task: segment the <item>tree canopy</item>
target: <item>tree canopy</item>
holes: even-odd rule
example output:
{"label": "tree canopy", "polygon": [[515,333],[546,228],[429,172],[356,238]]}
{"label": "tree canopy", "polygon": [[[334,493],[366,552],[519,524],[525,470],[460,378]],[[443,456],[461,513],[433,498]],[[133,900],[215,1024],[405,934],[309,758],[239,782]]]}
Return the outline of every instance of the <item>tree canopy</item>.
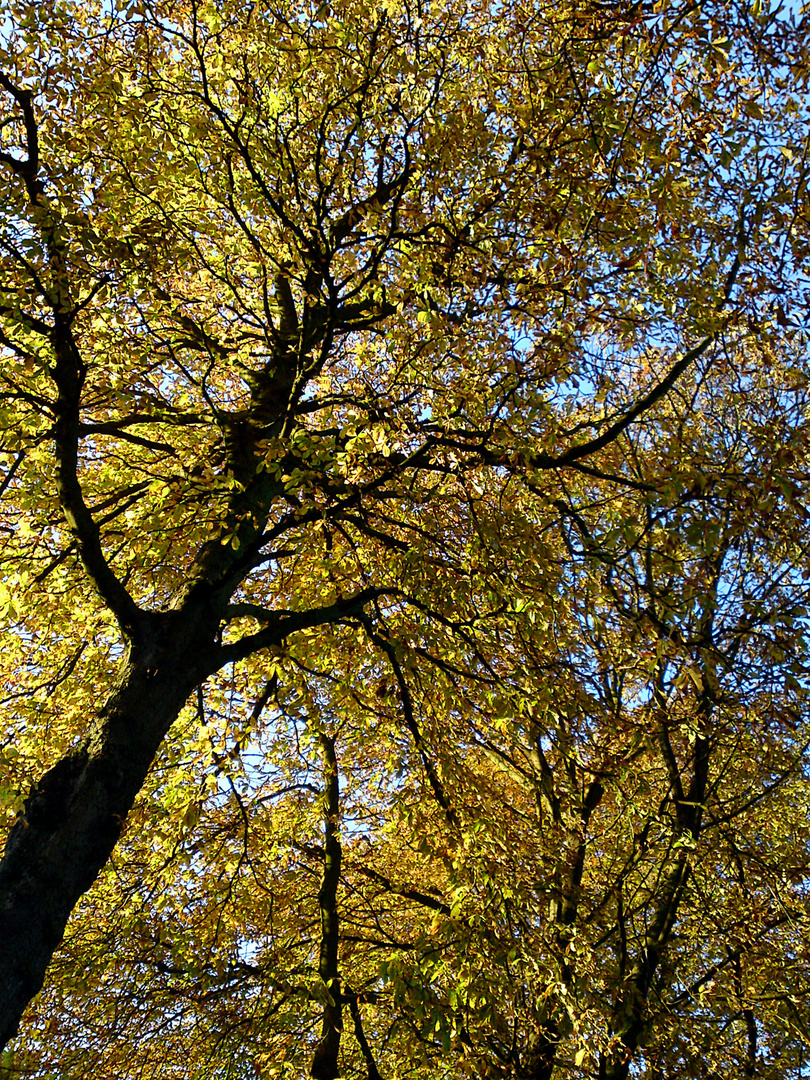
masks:
{"label": "tree canopy", "polygon": [[0,799],[7,838],[0,868],[0,1037],[9,1074],[37,1077],[291,1077],[584,1079],[802,1077],[808,1051],[808,509],[808,18],[765,3],[492,2],[144,0],[91,3],[11,0],[0,33],[0,611],[4,614]]}

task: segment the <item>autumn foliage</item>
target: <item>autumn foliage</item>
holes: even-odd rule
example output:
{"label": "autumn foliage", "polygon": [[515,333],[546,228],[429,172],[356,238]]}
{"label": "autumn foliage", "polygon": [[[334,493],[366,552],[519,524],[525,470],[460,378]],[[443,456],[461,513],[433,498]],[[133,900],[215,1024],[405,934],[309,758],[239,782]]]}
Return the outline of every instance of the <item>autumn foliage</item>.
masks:
{"label": "autumn foliage", "polygon": [[0,805],[7,840],[0,870],[0,1034],[8,1076],[177,1080],[271,1077],[532,1080],[801,1078],[810,1049],[808,722],[808,197],[808,17],[754,3],[443,2],[152,0],[9,2],[0,31],[0,606],[3,619]]}

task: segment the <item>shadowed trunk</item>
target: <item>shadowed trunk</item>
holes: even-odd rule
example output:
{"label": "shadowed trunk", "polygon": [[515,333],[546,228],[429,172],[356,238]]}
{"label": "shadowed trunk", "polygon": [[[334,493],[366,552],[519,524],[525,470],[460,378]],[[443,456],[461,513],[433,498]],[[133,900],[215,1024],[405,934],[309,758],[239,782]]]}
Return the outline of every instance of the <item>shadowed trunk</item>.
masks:
{"label": "shadowed trunk", "polygon": [[193,688],[208,675],[216,624],[194,611],[154,616],[139,648],[131,647],[116,689],[102,708],[89,736],[44,775],[25,801],[24,810],[9,834],[0,868],[0,1047],[13,1038],[27,1003],[41,988],[49,961],[62,938],[69,915],[83,893],[90,887],[109,857],[160,744]]}

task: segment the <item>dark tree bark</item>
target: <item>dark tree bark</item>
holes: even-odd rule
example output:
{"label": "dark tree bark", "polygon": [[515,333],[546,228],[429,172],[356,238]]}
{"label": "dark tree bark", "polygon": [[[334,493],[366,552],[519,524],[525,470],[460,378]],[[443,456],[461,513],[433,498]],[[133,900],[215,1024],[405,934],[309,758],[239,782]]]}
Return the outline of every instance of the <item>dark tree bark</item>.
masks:
{"label": "dark tree bark", "polygon": [[24,811],[10,832],[0,870],[0,1045],[5,1045],[15,1033],[24,1007],[42,986],[47,965],[60,942],[71,910],[95,879],[116,845],[124,822],[164,736],[193,688],[212,668],[215,620],[194,609],[153,620],[153,626],[139,646],[131,648],[118,685],[101,711],[87,738],[43,776],[26,800]]}
{"label": "dark tree bark", "polygon": [[342,1031],[342,997],[338,964],[339,920],[337,905],[337,894],[341,870],[342,850],[339,837],[339,780],[334,739],[322,732],[319,738],[324,760],[324,835],[323,870],[318,899],[320,911],[321,933],[319,960],[319,975],[330,996],[323,1008],[321,1036],[313,1057],[310,1073],[314,1080],[335,1080],[338,1075],[338,1056]]}

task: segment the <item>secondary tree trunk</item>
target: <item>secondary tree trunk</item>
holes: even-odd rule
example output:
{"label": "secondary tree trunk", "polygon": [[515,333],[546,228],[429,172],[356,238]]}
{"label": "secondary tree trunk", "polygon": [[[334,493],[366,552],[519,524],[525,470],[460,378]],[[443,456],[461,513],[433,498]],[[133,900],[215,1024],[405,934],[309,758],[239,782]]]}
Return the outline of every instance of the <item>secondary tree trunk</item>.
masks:
{"label": "secondary tree trunk", "polygon": [[312,1080],[336,1080],[339,1074],[338,1059],[343,1024],[341,985],[338,963],[339,941],[339,920],[337,897],[341,869],[342,849],[340,838],[339,776],[335,750],[335,740],[322,732],[319,737],[324,763],[324,860],[322,877],[318,897],[321,921],[321,935],[319,961],[319,974],[331,1000],[324,1001],[321,1037],[315,1050],[310,1070]]}

